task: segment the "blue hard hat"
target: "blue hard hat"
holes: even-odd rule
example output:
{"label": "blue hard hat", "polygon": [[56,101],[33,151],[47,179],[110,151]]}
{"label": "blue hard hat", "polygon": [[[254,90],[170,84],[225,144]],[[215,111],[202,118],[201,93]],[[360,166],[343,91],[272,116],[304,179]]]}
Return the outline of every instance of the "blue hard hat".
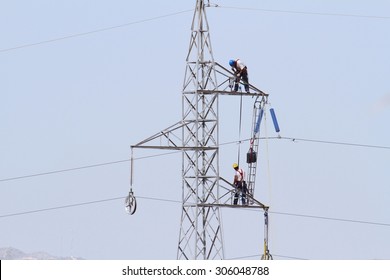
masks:
{"label": "blue hard hat", "polygon": [[233,67],[235,62],[234,60],[229,60],[229,65]]}

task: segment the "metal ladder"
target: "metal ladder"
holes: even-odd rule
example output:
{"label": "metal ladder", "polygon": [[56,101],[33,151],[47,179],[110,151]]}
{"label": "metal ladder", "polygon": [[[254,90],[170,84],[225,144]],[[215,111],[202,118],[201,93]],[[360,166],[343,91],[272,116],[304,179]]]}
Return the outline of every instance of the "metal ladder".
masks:
{"label": "metal ladder", "polygon": [[[250,148],[248,152],[254,152],[257,158],[258,155],[259,136],[261,120],[263,116],[265,104],[266,102],[264,98],[260,99],[262,100],[256,99],[254,105],[253,110],[252,133],[250,143]],[[253,162],[248,162],[248,158],[247,161],[248,165],[247,180],[247,185],[249,197],[248,200],[249,204],[253,204],[251,197],[254,197],[254,192],[256,176],[257,164],[258,158]]]}

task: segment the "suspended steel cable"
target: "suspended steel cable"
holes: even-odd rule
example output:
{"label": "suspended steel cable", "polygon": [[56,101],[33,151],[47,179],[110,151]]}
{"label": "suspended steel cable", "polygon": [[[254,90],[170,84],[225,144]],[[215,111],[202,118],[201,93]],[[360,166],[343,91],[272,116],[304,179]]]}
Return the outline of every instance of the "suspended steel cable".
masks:
{"label": "suspended steel cable", "polygon": [[5,218],[23,215],[50,211],[63,209],[68,208],[83,206],[88,205],[101,203],[108,202],[121,199],[123,199],[126,197],[115,197],[117,198],[113,198],[98,200],[86,202],[74,204],[64,205],[55,207],[45,208],[33,210],[26,211],[8,214],[6,214],[0,215],[0,218]]}
{"label": "suspended steel cable", "polygon": [[361,147],[368,148],[386,149],[390,149],[390,146],[369,145],[365,144],[352,143],[344,142],[327,141],[323,140],[319,140],[303,138],[282,137],[281,138],[281,139],[292,140],[293,142],[300,141],[310,142],[326,144],[342,145],[349,146]]}
{"label": "suspended steel cable", "polygon": [[[27,175],[20,176],[1,179],[0,178],[0,182],[10,181],[29,178],[34,177],[48,175],[59,173],[69,172],[84,169],[99,167],[109,165],[117,164],[131,161],[131,159],[123,159],[125,160],[121,160],[115,161],[102,163],[72,168],[64,169],[57,170],[40,173],[38,173]],[[134,160],[138,160],[163,156],[171,154],[178,153],[177,151],[173,152],[170,152],[153,155],[135,158],[134,159]]]}
{"label": "suspended steel cable", "polygon": [[324,16],[345,17],[364,18],[373,19],[390,19],[390,16],[386,16],[366,15],[357,14],[337,13],[333,13],[315,12],[297,11],[291,10],[269,9],[256,8],[240,7],[224,6],[219,5],[215,6],[218,8],[231,9],[240,10],[255,11],[264,12],[277,13],[298,14],[309,15],[320,16]]}
{"label": "suspended steel cable", "polygon": [[[110,198],[79,203],[73,204],[64,205],[55,207],[45,208],[20,212],[0,215],[0,218],[4,218],[23,215],[36,213],[49,211],[58,210],[66,208],[78,207],[87,205],[103,203],[119,200],[126,198],[124,195],[120,197]],[[390,227],[390,223],[383,223],[367,221],[349,219],[329,217],[313,215],[283,212],[269,211],[270,214],[290,216],[305,218],[325,220],[342,222],[363,224],[370,225],[379,226]],[[140,196],[136,196],[137,199],[142,199],[159,201],[173,203],[181,204],[182,202],[178,200],[174,200],[170,199]],[[258,209],[239,208],[239,210],[248,211],[263,211]]]}
{"label": "suspended steel cable", "polygon": [[108,165],[116,164],[131,161],[128,159],[124,159],[126,160],[121,160],[110,162],[96,164],[78,167],[71,168],[58,170],[51,171],[26,175],[1,179],[0,178],[0,182],[10,181],[22,179],[26,179],[28,178],[41,176],[54,174],[67,172],[81,170],[81,169],[85,169],[97,167]]}
{"label": "suspended steel cable", "polygon": [[[126,162],[130,162],[130,159],[121,160],[109,162],[95,164],[71,168],[51,171],[20,176],[0,179],[0,183],[3,182],[24,179],[41,176],[50,175],[54,174],[74,171],[91,168],[99,167],[107,165],[117,164]],[[260,137],[259,140],[274,140],[279,139],[290,140],[293,142],[299,142],[297,141],[306,142],[310,142],[324,144],[341,145],[357,147],[365,148],[384,149],[390,150],[389,146],[370,145],[364,144],[331,141],[310,139],[306,138],[301,138],[285,137],[279,136],[277,137]],[[153,155],[135,158],[133,160],[138,160],[157,157],[178,153],[182,153],[179,151],[170,152]],[[251,139],[242,139],[239,140],[222,143],[221,142],[220,146],[235,144],[239,144],[245,142],[251,141]]]}
{"label": "suspended steel cable", "polygon": [[[78,207],[87,205],[105,203],[117,200],[122,200],[126,198],[126,196],[122,196],[120,197],[110,198],[104,199],[85,202],[80,203],[63,205],[54,207],[45,208],[33,210],[19,212],[7,214],[0,215],[0,218],[5,218],[24,215],[50,211],[58,210],[68,208]],[[150,197],[136,196],[137,198],[142,199],[159,201],[175,203],[181,203],[181,201],[168,199]]]}
{"label": "suspended steel cable", "polygon": [[27,44],[17,46],[8,48],[0,49],[0,52],[7,52],[15,50],[20,49],[31,47],[44,44],[53,43],[55,42],[73,38],[85,36],[93,34],[112,30],[138,24],[156,20],[173,16],[193,11],[193,9],[187,9],[189,10],[185,10],[177,12],[140,20],[126,23],[118,25],[97,29],[85,32],[78,33],[70,35],[46,40],[38,42]]}
{"label": "suspended steel cable", "polygon": [[308,218],[315,219],[319,219],[326,220],[343,222],[354,223],[365,224],[369,225],[382,226],[390,227],[390,223],[383,223],[367,221],[356,220],[348,219],[337,218],[320,216],[312,215],[300,214],[283,212],[279,212],[269,211],[269,213],[273,214],[290,216]]}
{"label": "suspended steel cable", "polygon": [[[39,45],[46,44],[73,38],[85,36],[93,34],[107,31],[125,27],[159,19],[177,15],[193,11],[193,9],[190,9],[181,11],[164,15],[141,20],[122,24],[113,26],[106,27],[85,32],[77,33],[66,36],[60,37],[55,38],[33,43],[21,45],[13,47],[8,48],[0,49],[0,52],[7,52],[15,50],[20,49],[31,47]],[[244,10],[253,11],[267,12],[278,13],[303,14],[308,15],[327,16],[348,17],[364,18],[375,19],[390,19],[390,16],[361,15],[353,14],[331,13],[312,12],[296,11],[288,10],[266,9],[254,8],[234,7],[215,5],[211,7],[214,7],[228,9]]]}
{"label": "suspended steel cable", "polygon": [[[318,219],[334,221],[363,224],[379,226],[383,226],[390,227],[390,223],[383,223],[367,221],[348,219],[338,218],[321,216],[302,214],[290,213],[286,212],[282,212],[268,211],[270,214],[283,215],[299,217],[305,218]],[[238,210],[249,211],[260,211],[257,209],[250,209],[243,208]]]}
{"label": "suspended steel cable", "polygon": [[[8,214],[0,215],[0,218],[6,218],[24,215],[57,210],[68,208],[77,207],[95,204],[111,202],[111,201],[120,200],[126,198],[122,196],[120,197],[111,198],[105,199],[97,200],[74,204],[65,205],[54,207],[20,212]],[[327,220],[334,221],[343,222],[364,224],[390,227],[390,223],[383,223],[364,221],[348,219],[334,218],[327,217],[321,216],[310,215],[289,213],[285,212],[270,212],[270,213],[279,215],[283,215],[301,217],[315,219]],[[182,202],[177,200],[159,198],[149,197],[137,196],[137,198],[142,199],[146,199],[167,202],[180,204]],[[278,255],[272,254],[275,256],[283,258],[294,259],[304,259],[290,256]],[[253,256],[248,256],[232,258],[230,259],[245,259],[259,256],[261,255],[251,255]],[[245,209],[241,209],[243,210],[256,211],[260,210]]]}
{"label": "suspended steel cable", "polygon": [[308,259],[297,257],[289,256],[281,255],[273,254],[273,256],[274,256],[286,259],[301,260],[308,260]]}
{"label": "suspended steel cable", "polygon": [[[324,144],[342,145],[347,146],[352,146],[364,148],[386,149],[390,150],[390,146],[375,145],[363,144],[356,143],[342,142],[336,141],[322,140],[305,138],[291,137],[277,136],[273,136],[275,137],[259,137],[260,140],[275,140],[279,139],[284,140],[291,140],[292,142],[296,142],[300,141],[305,142],[310,142]],[[246,139],[242,139],[234,141],[227,142],[219,145],[223,145],[236,144],[242,142],[247,142],[252,140],[248,138]]]}

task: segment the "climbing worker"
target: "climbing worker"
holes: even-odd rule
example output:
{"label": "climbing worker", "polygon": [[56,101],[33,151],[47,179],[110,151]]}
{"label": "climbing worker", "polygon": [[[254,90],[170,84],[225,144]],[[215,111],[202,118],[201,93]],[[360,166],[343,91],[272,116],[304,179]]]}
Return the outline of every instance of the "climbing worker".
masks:
{"label": "climbing worker", "polygon": [[235,80],[234,91],[238,91],[238,87],[241,79],[242,79],[244,86],[246,92],[249,93],[249,89],[248,72],[247,67],[240,59],[236,59],[236,60],[231,59],[230,61],[229,59],[229,65],[231,66],[235,76]]}
{"label": "climbing worker", "polygon": [[233,184],[236,188],[235,194],[234,197],[234,202],[233,200],[234,205],[237,205],[239,195],[241,192],[242,203],[243,205],[247,205],[246,200],[247,186],[244,175],[245,175],[244,171],[241,169],[237,163],[234,163],[233,166],[234,170],[236,171]]}

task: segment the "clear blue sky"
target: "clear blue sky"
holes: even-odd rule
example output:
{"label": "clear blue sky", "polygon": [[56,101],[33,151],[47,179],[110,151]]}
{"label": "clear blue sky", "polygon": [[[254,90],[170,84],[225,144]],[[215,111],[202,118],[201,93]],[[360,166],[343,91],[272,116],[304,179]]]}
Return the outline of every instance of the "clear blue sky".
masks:
{"label": "clear blue sky", "polygon": [[[123,198],[129,190],[129,162],[19,179],[7,180],[16,177],[130,159],[130,146],[181,119],[181,92],[189,41],[194,1],[91,1],[0,1],[0,130],[0,247],[12,246],[26,252],[43,251],[59,256],[74,256],[90,259],[176,259],[181,209],[181,181],[181,155],[177,154],[136,160],[134,190],[138,198],[138,212],[132,217],[124,212]],[[390,89],[390,2],[383,1],[296,1],[214,0],[220,7],[207,9],[215,61],[226,65],[229,59],[239,57],[248,65],[250,82],[270,94],[270,101],[277,114],[283,137],[352,143],[389,147]],[[390,219],[388,215],[390,176],[389,170],[390,149],[277,139],[268,141],[268,154],[265,141],[260,143],[260,170],[257,178],[256,197],[270,206],[270,249],[275,258],[330,259],[390,259]],[[223,221],[226,258],[260,258],[263,238],[263,212],[223,209]],[[220,143],[238,141],[239,98],[225,96],[220,99]],[[238,145],[222,145],[220,155],[220,174],[229,180],[233,176],[231,166],[236,159]],[[247,97],[244,101],[242,138],[249,138],[253,99]],[[100,200],[110,201],[14,216],[8,215]],[[136,158],[159,154],[160,151],[138,151],[134,154]],[[276,136],[268,119],[268,136]],[[244,159],[247,146],[243,142],[241,149]]]}

